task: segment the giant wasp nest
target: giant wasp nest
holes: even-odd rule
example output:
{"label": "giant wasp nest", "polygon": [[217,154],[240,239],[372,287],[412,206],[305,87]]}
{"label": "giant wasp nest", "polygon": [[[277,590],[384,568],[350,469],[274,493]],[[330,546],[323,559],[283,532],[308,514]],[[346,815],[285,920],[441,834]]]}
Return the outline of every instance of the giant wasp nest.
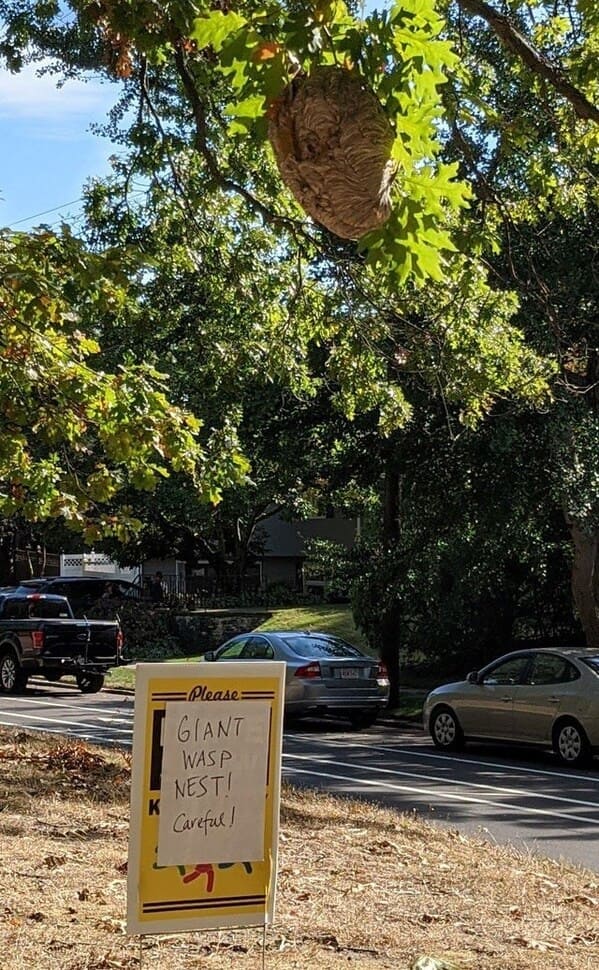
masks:
{"label": "giant wasp nest", "polygon": [[310,75],[294,79],[269,110],[269,136],[282,178],[304,210],[315,220],[340,237],[356,240],[386,221],[391,211],[390,192],[397,167],[390,157],[394,134],[380,102],[361,77],[341,67],[319,67]]}

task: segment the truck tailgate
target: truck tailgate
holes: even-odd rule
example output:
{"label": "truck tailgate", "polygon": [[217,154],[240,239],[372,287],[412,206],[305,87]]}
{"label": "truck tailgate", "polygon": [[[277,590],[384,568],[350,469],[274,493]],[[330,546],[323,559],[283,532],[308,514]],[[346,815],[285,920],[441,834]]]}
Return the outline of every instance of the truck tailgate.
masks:
{"label": "truck tailgate", "polygon": [[82,657],[88,662],[116,663],[117,659],[117,625],[112,621],[59,620],[45,619],[44,624],[45,637],[43,655],[45,659],[66,657],[73,658]]}

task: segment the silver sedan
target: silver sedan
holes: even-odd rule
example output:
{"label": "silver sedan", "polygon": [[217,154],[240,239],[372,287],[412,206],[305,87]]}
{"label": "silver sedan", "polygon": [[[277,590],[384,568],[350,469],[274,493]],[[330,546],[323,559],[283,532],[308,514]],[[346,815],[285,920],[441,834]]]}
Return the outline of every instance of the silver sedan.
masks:
{"label": "silver sedan", "polygon": [[466,740],[489,740],[520,744],[531,744],[553,749],[562,762],[569,765],[583,765],[599,747],[599,652],[591,650],[559,649],[554,648],[513,652],[497,659],[479,671],[472,671],[465,681],[449,684],[433,690],[426,699],[423,712],[424,724],[438,749],[453,750],[462,747]]}
{"label": "silver sedan", "polygon": [[379,713],[388,704],[389,682],[386,669],[381,662],[338,637],[323,633],[300,631],[279,631],[258,634],[247,633],[234,637],[215,651],[206,652],[204,659],[208,661],[267,660],[278,660],[286,662],[285,711],[287,715],[298,716],[329,713],[348,718],[354,727],[367,727],[374,723]]}

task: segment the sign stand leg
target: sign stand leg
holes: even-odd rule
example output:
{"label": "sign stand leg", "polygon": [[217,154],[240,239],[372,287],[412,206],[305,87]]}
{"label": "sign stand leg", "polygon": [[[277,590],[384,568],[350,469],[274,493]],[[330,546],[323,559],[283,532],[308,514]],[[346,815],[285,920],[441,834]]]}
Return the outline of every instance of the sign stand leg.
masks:
{"label": "sign stand leg", "polygon": [[143,960],[143,937],[141,934],[139,937],[139,964],[140,970],[142,970]]}

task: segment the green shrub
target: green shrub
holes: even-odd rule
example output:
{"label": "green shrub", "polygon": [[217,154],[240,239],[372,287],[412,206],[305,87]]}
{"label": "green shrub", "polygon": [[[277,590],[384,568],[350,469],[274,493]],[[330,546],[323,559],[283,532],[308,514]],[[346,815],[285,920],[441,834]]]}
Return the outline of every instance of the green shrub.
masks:
{"label": "green shrub", "polygon": [[163,639],[154,641],[148,640],[143,643],[138,645],[135,656],[131,656],[127,650],[127,659],[131,661],[160,661],[183,658],[185,655],[182,651],[180,641],[175,637],[169,636]]}
{"label": "green shrub", "polygon": [[183,655],[180,641],[176,634],[174,621],[175,611],[171,609],[156,608],[150,603],[118,599],[104,599],[98,601],[88,612],[89,619],[119,619],[124,636],[124,656],[128,661],[145,660],[159,660]]}

